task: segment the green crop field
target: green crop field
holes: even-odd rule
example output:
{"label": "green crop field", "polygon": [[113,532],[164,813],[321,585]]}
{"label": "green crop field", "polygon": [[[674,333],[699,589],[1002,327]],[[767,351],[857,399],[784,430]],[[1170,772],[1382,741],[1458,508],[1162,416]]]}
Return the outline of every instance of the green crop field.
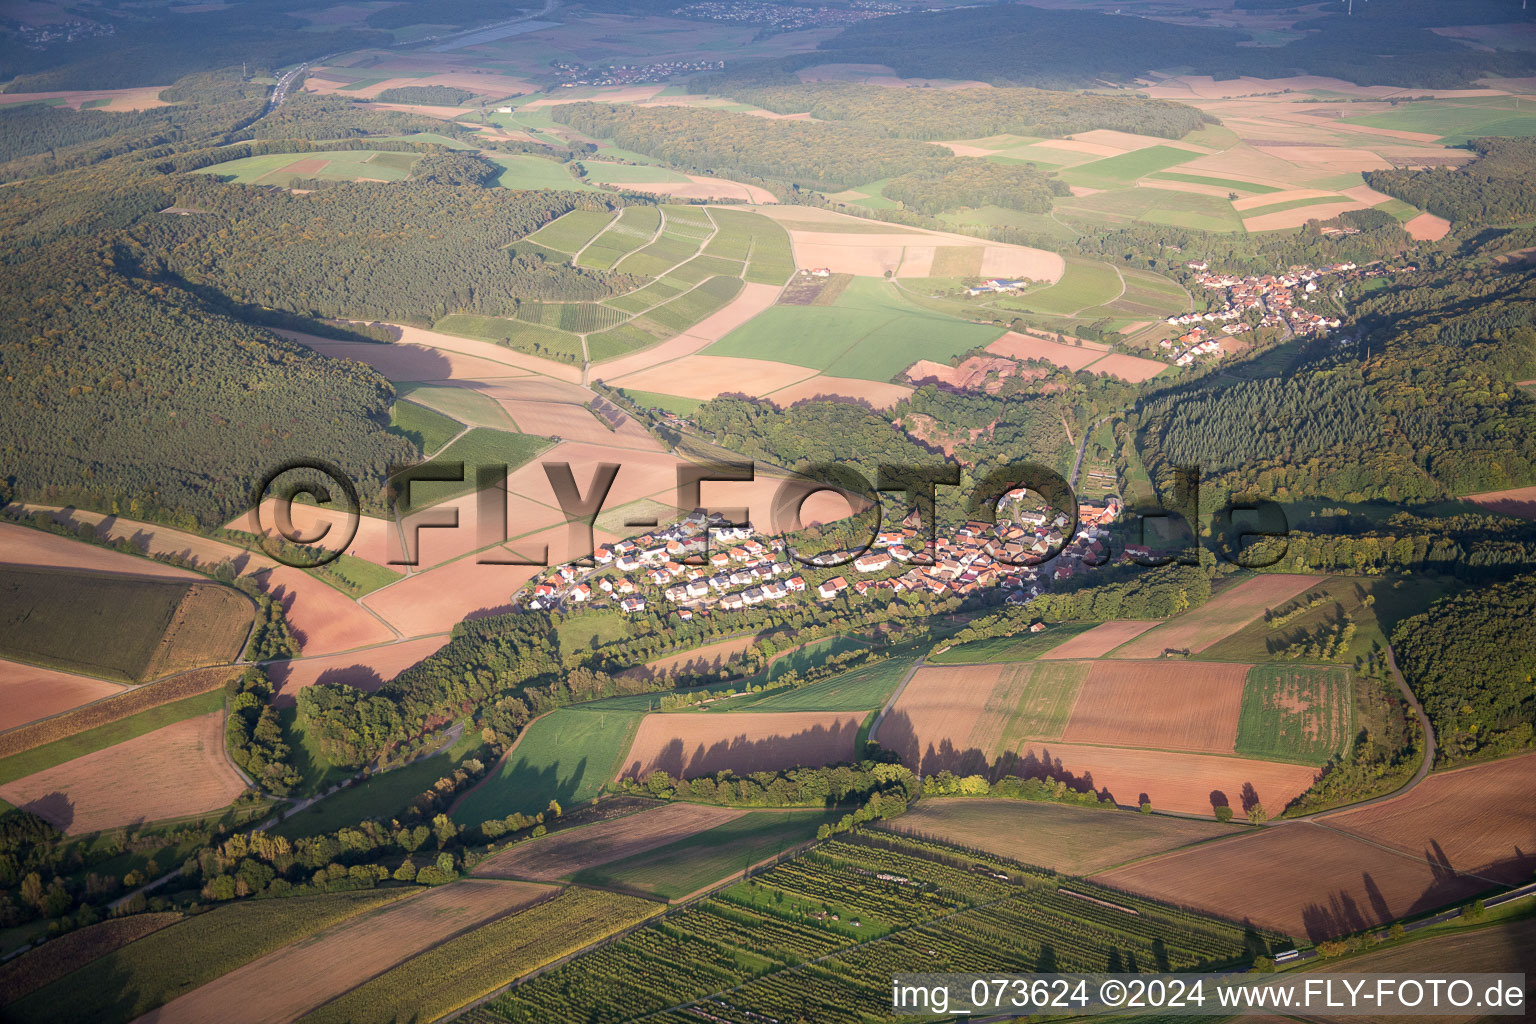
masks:
{"label": "green crop field", "polygon": [[1492,97],[1487,105],[1466,99],[1417,101],[1400,104],[1392,110],[1344,119],[1349,123],[1396,130],[1417,132],[1439,136],[1445,145],[1460,145],[1470,138],[1489,136],[1518,137],[1536,135],[1536,109],[1511,97]]}
{"label": "green crop field", "polygon": [[401,399],[391,407],[390,422],[390,431],[406,438],[416,444],[424,454],[431,454],[446,444],[463,429],[463,425],[448,416],[415,402]]}
{"label": "green crop field", "polygon": [[1181,313],[1188,310],[1191,298],[1177,283],[1149,271],[1121,268],[1120,272],[1125,282],[1125,291],[1120,297],[1105,305],[1084,310],[1080,315],[1086,318],[1099,315],[1117,318],[1134,317],[1142,319],[1160,319],[1174,313]]}
{"label": "green crop field", "polygon": [[294,839],[331,832],[369,820],[388,821],[401,815],[415,796],[430,789],[438,779],[453,773],[457,761],[444,754],[438,754],[395,769],[371,775],[362,781],[327,797],[285,819],[268,833]]}
{"label": "green crop field", "polygon": [[653,408],[674,413],[681,416],[690,416],[704,403],[699,400],[629,389],[621,389],[623,394],[635,405],[645,408]]}
{"label": "green crop field", "polygon": [[1271,664],[1252,667],[1245,682],[1235,752],[1241,755],[1319,765],[1346,751],[1354,736],[1353,674],[1349,668]]}
{"label": "green crop field", "polygon": [[857,637],[839,635],[824,638],[778,654],[761,676],[764,681],[775,681],[791,671],[803,673],[809,669],[824,664],[829,657],[850,651],[869,648],[868,642]]}
{"label": "green crop field", "polygon": [[1035,661],[1004,667],[986,709],[1008,711],[1007,701],[1013,700],[1012,716],[993,747],[993,752],[1017,751],[1025,739],[1060,739],[1074,704],[1090,669],[1090,663],[1063,661]]}
{"label": "green crop field", "polygon": [[612,214],[603,211],[575,210],[567,213],[527,236],[528,240],[545,247],[573,255],[606,228],[614,218]]}
{"label": "green crop field", "polygon": [[618,164],[595,161],[583,162],[589,180],[600,183],[618,185],[633,183],[686,183],[689,179],[684,175],[666,168],[649,165],[632,165]]}
{"label": "green crop field", "polygon": [[699,255],[669,272],[666,280],[679,282],[688,285],[696,284],[712,276],[742,277],[746,266],[741,262],[710,255]]}
{"label": "green crop field", "polygon": [[767,871],[515,987],[486,1006],[481,1019],[533,1024],[564,1018],[577,993],[591,1020],[649,1020],[669,1024],[697,1019],[688,1007],[726,1020],[857,1020],[857,1015],[828,1016],[828,1008],[868,1006],[871,992],[888,991],[893,974],[980,963],[999,972],[1029,972],[1048,964],[1053,971],[1102,971],[1106,964],[1156,964],[1172,970],[1213,969],[1290,945],[1283,936],[1171,907],[926,839],[866,832],[849,840],[835,839]]}
{"label": "green crop field", "polygon": [[700,207],[685,205],[668,205],[663,208],[669,230],[690,237],[703,239],[713,234],[715,225],[707,210]]}
{"label": "green crop field", "polygon": [[578,262],[580,266],[603,270],[611,269],[627,254],[648,244],[660,225],[661,214],[658,208],[647,206],[631,206],[625,208],[618,219],[608,226],[580,255]]}
{"label": "green crop field", "polygon": [[739,277],[712,277],[689,291],[681,294],[648,311],[635,324],[664,338],[685,331],[724,306],[741,291],[743,285]]}
{"label": "green crop field", "polygon": [[1070,184],[1105,189],[1122,188],[1147,175],[1194,159],[1200,154],[1167,146],[1154,146],[1076,166],[1063,171],[1060,176]]}
{"label": "green crop field", "polygon": [[632,292],[603,300],[604,304],[627,313],[636,314],[652,306],[660,304],[687,289],[692,285],[669,277],[653,281],[645,286]]}
{"label": "green crop field", "polygon": [[957,645],[928,658],[927,662],[934,665],[981,663],[996,663],[1030,661],[1074,636],[1098,625],[1094,622],[1065,622],[1052,624],[1043,632],[1009,637],[993,637]]}
{"label": "green crop field", "polygon": [[841,812],[813,810],[805,811],[755,811],[695,835],[637,855],[578,872],[571,880],[578,883],[626,889],[675,900],[744,870],[748,865],[771,857],[799,843],[814,838],[818,827],[841,816]]}
{"label": "green crop field", "polygon": [[855,278],[831,306],[773,306],[704,351],[710,355],[767,359],[823,370],[832,375],[880,381],[891,380],[918,359],[942,361],[997,338],[1000,329],[969,323],[914,305],[890,283],[872,278]]}
{"label": "green crop field", "polygon": [[1267,205],[1239,212],[1246,217],[1256,217],[1267,214],[1311,206],[1342,203],[1346,203],[1350,201],[1348,197],[1340,195],[1330,195],[1297,199],[1289,201]]}
{"label": "green crop field", "polygon": [[568,888],[555,898],[469,931],[389,970],[301,1019],[308,1024],[387,1024],[395,1021],[435,1021],[546,965],[660,913],[657,903],[619,894]]}
{"label": "green crop field", "polygon": [[410,486],[409,504],[417,510],[473,491],[475,484],[477,467],[504,463],[512,473],[553,445],[553,440],[541,436],[477,427],[471,429],[435,455],[435,461],[465,463],[465,481],[417,481]]}
{"label": "green crop field", "polygon": [[608,781],[616,777],[644,712],[582,706],[555,709],[526,728],[511,756],[459,805],[452,816],[463,825],[475,825],[492,818],[501,818],[515,812],[532,814],[544,810],[552,798],[568,809],[594,799]]}
{"label": "green crop field", "polygon": [[508,318],[457,313],[446,316],[437,322],[434,329],[445,333],[503,344],[515,350],[580,365],[582,358],[581,340],[572,334],[553,328]]}
{"label": "green crop field", "polygon": [[155,932],[53,982],[7,1008],[7,1019],[106,1024],[130,1021],[242,965],[349,918],[371,911],[408,895],[413,890],[391,889],[238,901]]}
{"label": "green crop field", "polygon": [[[237,658],[254,614],[250,601],[234,590],[213,583],[23,567],[0,568],[0,655],[64,671],[80,672],[125,683],[135,683],[190,668],[226,663]],[[166,634],[179,613],[185,624],[172,635]]]}
{"label": "green crop field", "polygon": [[626,323],[606,331],[590,335],[587,339],[588,358],[594,363],[615,357],[637,349],[648,347],[658,341],[655,336]]}
{"label": "green crop field", "polygon": [[1223,197],[1141,188],[1125,188],[1082,197],[1063,198],[1057,201],[1056,215],[1087,231],[1095,225],[1112,225],[1133,222],[1179,226],[1217,231],[1242,231],[1241,217]]}
{"label": "green crop field", "polygon": [[1162,171],[1149,175],[1151,179],[1200,184],[1229,189],[1240,194],[1258,195],[1281,191],[1278,187],[1239,180],[1213,177],[1190,173]]}
{"label": "green crop field", "polygon": [[[193,173],[209,174],[239,183],[272,184],[285,185],[290,178],[312,178],[328,180],[356,180],[365,178],[398,181],[406,178],[422,154],[367,150],[339,150],[298,153],[268,154],[239,159],[202,168]],[[284,170],[299,161],[322,160],[327,162],[323,168],[313,171],[290,171]]]}
{"label": "green crop field", "polygon": [[502,407],[489,397],[468,387],[415,384],[399,384],[396,391],[401,397],[436,411],[466,425],[504,428],[512,428],[512,422]]}
{"label": "green crop field", "polygon": [[688,260],[698,253],[700,238],[672,231],[669,220],[662,233],[654,242],[620,260],[614,269],[626,273],[636,274],[647,277],[659,277],[672,268]]}
{"label": "green crop field", "polygon": [[718,705],[719,712],[855,711],[880,709],[913,663],[907,658],[891,658],[802,687],[766,693],[746,700],[731,701]]}
{"label": "green crop field", "polygon": [[706,254],[749,263],[744,277],[750,282],[783,285],[795,270],[788,234],[777,224],[760,214],[728,209],[715,209],[711,214],[719,229],[704,250]]}
{"label": "green crop field", "polygon": [[514,189],[544,189],[570,191],[596,191],[594,186],[573,176],[564,164],[535,155],[489,156],[490,161],[504,168],[495,182],[502,187]]}
{"label": "green crop field", "polygon": [[343,553],[317,569],[308,570],[311,574],[353,598],[360,597],[402,578],[402,574],[359,557]]}
{"label": "green crop field", "polygon": [[1055,284],[1046,288],[1029,292],[1020,297],[1003,300],[999,305],[1008,308],[1016,308],[1051,314],[1068,314],[1114,301],[1123,291],[1121,279],[1113,266],[1098,261],[1068,257],[1063,277]]}
{"label": "green crop field", "polygon": [[479,149],[478,145],[458,137],[454,137],[432,132],[423,132],[405,136],[386,137],[380,141],[401,141],[417,143],[430,143],[444,146],[451,149],[466,150]]}

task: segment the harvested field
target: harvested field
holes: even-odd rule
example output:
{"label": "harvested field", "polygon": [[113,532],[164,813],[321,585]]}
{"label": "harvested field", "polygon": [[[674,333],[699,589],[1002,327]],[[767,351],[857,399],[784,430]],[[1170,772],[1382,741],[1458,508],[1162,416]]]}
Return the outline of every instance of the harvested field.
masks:
{"label": "harvested field", "polygon": [[617,861],[681,840],[737,818],[746,813],[743,809],[676,803],[577,828],[564,830],[537,840],[519,843],[480,862],[473,871],[477,877],[529,879],[554,882],[583,870]]}
{"label": "harvested field", "polygon": [[1530,809],[1530,795],[1536,791],[1536,754],[1526,754],[1494,762],[1431,775],[1421,784],[1402,796],[1367,807],[1328,815],[1321,823],[1425,859],[1434,867],[1468,873],[1511,885],[1527,882],[1536,866],[1536,816]]}
{"label": "harvested field", "polygon": [[1103,346],[1085,341],[1082,345],[1065,344],[1028,334],[1008,332],[987,347],[987,352],[1023,361],[1040,360],[1075,371],[1080,370],[1105,356],[1107,349]]}
{"label": "harvested field", "polygon": [[288,623],[306,655],[328,654],[387,642],[394,638],[394,634],[356,602],[323,582],[298,569],[284,566],[260,575],[257,579],[263,591],[282,605]]}
{"label": "harvested field", "polygon": [[1103,623],[1073,637],[1039,656],[1043,660],[1084,659],[1101,657],[1159,624],[1157,621],[1135,620],[1115,620]]}
{"label": "harvested field", "polygon": [[988,245],[983,251],[981,267],[981,277],[1025,278],[1035,281],[1058,281],[1065,273],[1065,261],[1060,255],[1043,250],[1017,246]]}
{"label": "harvested field", "polygon": [[544,375],[573,383],[579,383],[581,379],[581,368],[527,354],[498,344],[405,325],[391,325],[401,332],[400,343],[428,348],[445,354],[453,353],[475,357],[521,370]]}
{"label": "harvested field", "polygon": [[48,511],[56,522],[75,528],[82,524],[94,525],[97,536],[114,543],[127,540],[138,550],[154,556],[168,557],[210,569],[226,559],[238,573],[248,573],[279,564],[265,556],[230,544],[162,526],[79,509],[34,505],[23,505],[29,511]]}
{"label": "harvested field", "polygon": [[806,400],[850,400],[867,405],[874,409],[884,409],[896,404],[910,395],[913,389],[883,382],[819,375],[770,393],[766,397],[782,408]]}
{"label": "harvested field", "polygon": [[1134,640],[1115,652],[1116,658],[1158,658],[1167,650],[1185,650],[1198,653],[1242,628],[1262,615],[1265,610],[1277,606],[1318,582],[1318,577],[1286,574],[1271,574],[1250,579],[1196,609],[1185,613]]}
{"label": "harvested field", "polygon": [[989,852],[1027,864],[1073,875],[1085,875],[1201,841],[1232,834],[1239,827],[1208,821],[1005,799],[927,797],[917,803],[905,814],[883,826]]}
{"label": "harvested field", "polygon": [[343,922],[236,969],[140,1018],[144,1024],[189,1024],[216,1019],[229,1024],[283,1024],[296,1019],[391,968],[450,939],[559,893],[557,888],[529,883],[475,879],[427,890]]}
{"label": "harvested field", "polygon": [[402,634],[414,637],[445,633],[462,620],[498,614],[512,610],[511,595],[529,580],[544,570],[540,566],[481,565],[472,558],[465,558],[422,572],[367,596],[363,603]]}
{"label": "harvested field", "polygon": [[448,642],[449,636],[440,635],[384,645],[357,653],[289,660],[268,665],[266,671],[274,687],[274,705],[292,706],[299,690],[318,683],[339,683],[370,692],[378,689],[403,671],[434,653]]}
{"label": "harvested field", "polygon": [[759,397],[817,375],[814,368],[751,358],[701,355],[691,355],[610,381],[620,387],[705,400],[724,394],[743,394]]}
{"label": "harvested field", "polygon": [[1090,373],[1111,375],[1132,383],[1140,383],[1151,379],[1167,369],[1167,364],[1155,360],[1147,359],[1122,353],[1111,353],[1087,367]]}
{"label": "harvested field", "polygon": [[190,816],[213,811],[226,806],[247,787],[225,757],[222,711],[181,721],[0,786],[0,799],[39,815],[69,834],[77,835],[137,823]]}
{"label": "harvested field", "polygon": [[1314,189],[1289,189],[1245,197],[1232,201],[1233,209],[1241,212],[1262,207],[1299,200],[1328,197],[1336,195],[1334,191]]}
{"label": "harvested field", "polygon": [[736,637],[675,654],[619,673],[621,677],[651,680],[666,676],[701,674],[711,674],[719,671],[735,656],[747,651],[756,638],[754,634]]}
{"label": "harvested field", "polygon": [[1487,888],[1489,883],[1433,869],[1421,860],[1394,853],[1312,823],[1296,822],[1172,853],[1094,876],[1094,882],[1231,918],[1252,920],[1257,925],[1315,941],[1350,933],[1453,902]]}
{"label": "harvested field", "polygon": [[487,359],[415,344],[389,344],[337,341],[285,330],[275,332],[328,356],[358,361],[370,365],[392,381],[480,380],[501,377],[525,376],[528,371]]}
{"label": "harvested field", "polygon": [[1426,212],[1413,217],[1404,224],[1404,229],[1416,240],[1438,241],[1446,236],[1451,228],[1451,222],[1439,216]]}
{"label": "harvested field", "polygon": [[1301,227],[1311,220],[1327,221],[1342,213],[1369,208],[1368,204],[1350,201],[1335,203],[1326,203],[1303,206],[1243,219],[1244,228],[1250,232],[1285,229]]}
{"label": "harvested field", "polygon": [[69,538],[9,523],[0,523],[0,563],[88,570],[193,581],[204,578],[195,573],[146,558],[137,557]]}
{"label": "harvested field", "polygon": [[859,713],[819,712],[748,713],[687,713],[651,714],[643,718],[620,775],[640,778],[655,770],[666,770],[671,776],[690,778],[728,769],[740,774],[800,766],[816,766],[853,761],[855,754],[855,741],[863,715]]}
{"label": "harvested field", "polygon": [[1466,500],[1489,510],[1522,518],[1536,520],[1536,486],[1471,495]]}
{"label": "harvested field", "polygon": [[121,686],[93,678],[0,659],[0,731],[8,730],[122,692]]}
{"label": "harvested field", "polygon": [[508,479],[508,492],[551,507],[559,506],[544,465],[563,462],[568,463],[578,485],[585,491],[597,464],[618,462],[620,467],[604,504],[604,508],[615,508],[641,498],[660,495],[662,500],[670,500],[676,488],[676,468],[681,461],[674,455],[658,451],[626,450],[619,452],[608,446],[566,441],[541,455],[539,459],[511,473]]}
{"label": "harvested field", "polygon": [[1079,141],[1075,139],[1045,139],[1038,143],[1040,147],[1074,153],[1080,153],[1107,158],[1121,155],[1128,151],[1122,147],[1086,141]]}
{"label": "harvested field", "polygon": [[1223,663],[1186,663],[1155,661],[1136,663],[1101,661],[1093,663],[1061,737],[1072,742],[1230,754],[1234,747],[1248,666]]}
{"label": "harvested field", "polygon": [[722,178],[688,174],[686,183],[668,182],[633,182],[622,185],[625,190],[661,195],[682,199],[697,200],[738,200],[753,204],[769,204],[777,202],[777,197],[761,187]]}
{"label": "harvested field", "polygon": [[62,105],[79,111],[83,104],[95,100],[107,100],[105,104],[94,109],[114,111],[130,111],[151,109],[169,105],[158,96],[168,86],[155,86],[121,89],[111,89],[4,93],[0,95],[0,105],[18,104],[51,100],[63,100]]}

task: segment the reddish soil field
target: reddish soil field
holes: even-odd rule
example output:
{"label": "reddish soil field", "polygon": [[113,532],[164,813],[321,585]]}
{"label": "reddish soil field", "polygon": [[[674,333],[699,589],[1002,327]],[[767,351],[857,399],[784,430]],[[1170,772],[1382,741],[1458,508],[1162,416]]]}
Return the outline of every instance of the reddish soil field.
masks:
{"label": "reddish soil field", "polygon": [[1201,607],[1185,613],[1131,642],[1114,652],[1117,658],[1141,659],[1161,657],[1165,650],[1187,650],[1194,654],[1202,651],[1254,621],[1266,610],[1279,605],[1319,582],[1319,577],[1284,574],[1274,574],[1256,577],[1220,594]]}
{"label": "reddish soil field", "polygon": [[334,653],[387,642],[395,638],[389,629],[351,599],[328,585],[297,569],[284,566],[258,576],[257,580],[263,591],[283,605],[288,624],[300,642],[303,653],[309,656]]}
{"label": "reddish soil field", "polygon": [[1086,343],[1081,346],[1060,343],[1030,335],[1009,332],[987,347],[987,351],[997,355],[1020,360],[1039,359],[1073,370],[1080,370],[1104,356],[1106,351],[1103,347]]}
{"label": "reddish soil field", "polygon": [[816,369],[780,362],[746,358],[694,354],[654,367],[629,374],[611,382],[620,387],[705,400],[711,399],[723,393],[759,397],[816,376]]}
{"label": "reddish soil field", "polygon": [[[364,559],[378,565],[389,566],[391,560],[400,558],[400,545],[396,528],[392,522],[369,516],[358,516],[355,533],[344,550],[345,554]],[[335,551],[337,541],[350,530],[346,513],[338,509],[295,503],[290,506],[290,519],[293,529],[302,537],[318,537],[315,546]],[[259,520],[268,537],[278,536],[274,501],[270,499],[262,503]],[[224,528],[258,535],[257,516],[253,510],[231,520]],[[277,564],[265,559],[271,566]]]}
{"label": "reddish soil field", "polygon": [[327,159],[313,158],[307,158],[290,164],[283,168],[282,171],[293,175],[311,175],[324,169],[331,162]]}
{"label": "reddish soil field", "polygon": [[362,652],[293,660],[275,663],[266,668],[275,689],[274,703],[280,706],[292,706],[299,690],[317,683],[341,683],[363,690],[372,692],[391,680],[401,672],[434,653],[448,642],[449,636],[441,635],[385,645]]}
{"label": "reddish soil field", "polygon": [[[1325,203],[1279,211],[1243,219],[1244,228],[1251,232],[1297,228],[1312,220],[1327,221],[1342,213],[1369,208],[1370,204],[1351,201],[1336,203]],[[1378,169],[1385,165],[1385,161],[1377,160],[1374,167],[1361,167],[1360,170]]]}
{"label": "reddish soil field", "polygon": [[875,409],[886,409],[912,394],[912,389],[889,383],[819,375],[770,393],[767,397],[782,409],[801,401],[816,399],[848,399]]}
{"label": "reddish soil field", "polygon": [[0,799],[38,814],[69,834],[81,834],[137,823],[190,816],[221,809],[247,788],[225,758],[222,711],[181,721],[0,786]]}
{"label": "reddish soil field", "polygon": [[456,936],[557,894],[558,888],[530,883],[476,879],[424,891],[341,923],[245,965],[140,1018],[147,1024],[194,1024],[212,1019],[234,1024],[281,1024],[294,1020],[381,973]]}
{"label": "reddish soil field", "polygon": [[720,713],[688,712],[647,715],[641,722],[620,776],[640,777],[660,768],[674,777],[690,778],[730,769],[738,774],[803,766],[815,766],[852,761],[862,714],[819,712],[753,713]]}
{"label": "reddish soil field", "polygon": [[1536,521],[1536,487],[1526,487],[1510,490],[1471,495],[1466,500],[1489,510]]}
{"label": "reddish soil field", "polygon": [[1247,665],[1219,663],[1139,662],[1102,661],[1094,663],[1076,701],[1062,739],[1072,742],[1230,754],[1234,747]]}
{"label": "reddish soil field", "polygon": [[1489,887],[1488,883],[1434,869],[1419,859],[1398,854],[1311,823],[1296,822],[1171,853],[1093,877],[1095,881],[1121,889],[1273,929],[1315,941],[1357,931],[1458,900]]}
{"label": "reddish soil field", "polygon": [[528,879],[553,882],[587,868],[599,866],[660,847],[720,825],[747,813],[740,809],[676,803],[577,828],[564,830],[538,840],[520,843],[479,863],[473,873],[478,877]]}
{"label": "reddish soil field", "polygon": [[1445,237],[1451,229],[1451,224],[1448,220],[1430,213],[1421,213],[1405,223],[1404,228],[1413,239],[1420,240],[1437,241]]}
{"label": "reddish soil field", "polygon": [[276,566],[276,562],[264,556],[233,545],[166,527],[88,511],[27,505],[28,509],[48,509],[55,521],[74,527],[84,523],[95,526],[98,536],[112,541],[129,540],[140,550],[149,554],[174,557],[210,567],[226,559],[240,572],[245,573]]}
{"label": "reddish soil field", "polygon": [[85,676],[36,667],[7,660],[0,660],[0,731],[11,729],[124,691],[122,686]]}
{"label": "reddish soil field", "polygon": [[1158,621],[1132,620],[1116,620],[1106,622],[1071,638],[1041,655],[1041,660],[1087,659],[1100,657],[1158,625]]}
{"label": "reddish soil field", "polygon": [[520,432],[614,448],[637,448],[650,451],[660,451],[660,443],[642,427],[629,417],[616,431],[611,429],[581,403],[557,403],[520,400],[503,400],[499,402],[513,420]]}
{"label": "reddish soil field", "polygon": [[1536,754],[1528,754],[1486,764],[1432,775],[1403,796],[1368,807],[1327,816],[1321,823],[1424,858],[1431,864],[1513,885],[1529,881],[1536,866],[1536,813],[1531,810],[1531,795],[1536,792]]}
{"label": "reddish soil field", "polygon": [[[1027,371],[1013,360],[995,356],[991,357],[973,356],[954,367],[929,360],[920,360],[905,371],[905,376],[915,384],[937,383],[957,388],[994,392],[1000,389],[1003,378],[1018,375],[1034,380],[1043,375],[1043,371]],[[988,375],[996,372],[996,379],[989,384]]]}
{"label": "reddish soil field", "polygon": [[414,637],[444,633],[466,618],[480,618],[511,610],[511,594],[544,569],[538,567],[524,566],[480,565],[472,558],[464,558],[410,577],[365,597],[363,603],[405,635]]}
{"label": "reddish soil field", "polygon": [[1152,360],[1121,353],[1112,353],[1088,366],[1089,372],[1114,376],[1132,383],[1140,383],[1156,376],[1167,368],[1167,364]]}
{"label": "reddish soil field", "polygon": [[204,578],[192,572],[144,558],[129,555],[76,540],[8,523],[0,523],[0,563],[90,570],[156,577],[193,580]]}
{"label": "reddish soil field", "polygon": [[746,635],[710,644],[625,670],[618,674],[628,677],[652,679],[661,676],[677,674],[681,672],[713,672],[724,666],[732,657],[747,650],[755,639],[755,635]]}
{"label": "reddish soil field", "polygon": [[468,379],[475,380],[525,376],[530,372],[497,361],[421,345],[401,343],[393,344],[338,341],[279,329],[277,333],[328,356],[355,360],[372,366],[392,381],[427,381]]}
{"label": "reddish soil field", "polygon": [[[674,504],[679,458],[667,453],[566,441],[542,453],[535,460],[512,472],[508,479],[508,493],[554,508],[560,507],[544,466],[557,463],[568,463],[575,482],[583,495],[587,493],[597,466],[603,463],[617,463],[620,467],[603,505],[604,509],[615,508],[641,498],[659,495],[659,500]],[[514,406],[508,411],[515,417],[519,414]]]}

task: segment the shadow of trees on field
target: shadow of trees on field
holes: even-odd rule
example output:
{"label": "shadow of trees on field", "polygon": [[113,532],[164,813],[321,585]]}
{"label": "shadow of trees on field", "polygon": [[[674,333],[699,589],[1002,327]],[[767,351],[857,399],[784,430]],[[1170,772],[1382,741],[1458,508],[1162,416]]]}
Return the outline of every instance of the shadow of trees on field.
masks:
{"label": "shadow of trees on field", "polygon": [[62,832],[66,832],[75,820],[75,810],[74,803],[67,794],[61,791],[55,791],[19,805],[19,809],[36,815],[52,824]]}
{"label": "shadow of trees on field", "polygon": [[[623,776],[638,778],[654,770],[662,770],[674,778],[694,778],[729,769],[739,774],[804,766],[832,764],[853,760],[860,723],[855,717],[832,726],[819,725],[792,734],[763,737],[750,737],[744,734],[709,744],[699,743],[689,752],[687,742],[681,737],[673,738],[648,760],[635,759],[621,772]],[[702,716],[677,716],[680,725],[685,731],[689,723],[709,721]]]}

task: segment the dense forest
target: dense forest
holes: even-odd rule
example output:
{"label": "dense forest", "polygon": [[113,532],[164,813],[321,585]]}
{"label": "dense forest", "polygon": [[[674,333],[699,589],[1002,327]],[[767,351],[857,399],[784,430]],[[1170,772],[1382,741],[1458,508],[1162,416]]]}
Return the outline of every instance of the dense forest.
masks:
{"label": "dense forest", "polygon": [[800,83],[792,74],[768,72],[763,84],[754,85],[746,76],[703,76],[689,81],[690,92],[722,92],[737,99],[782,114],[807,113],[816,119],[855,123],[891,137],[930,140],[984,137],[1008,133],[1027,136],[1060,137],[1096,129],[1110,129],[1176,139],[1202,127],[1210,118],[1198,110],[1182,104],[1130,95],[1102,95],[1024,88],[895,90],[880,86],[831,82]]}
{"label": "dense forest", "polygon": [[371,98],[374,102],[452,106],[457,106],[477,95],[471,91],[442,85],[396,87],[383,90]]}
{"label": "dense forest", "polygon": [[1324,344],[1290,368],[1248,380],[1175,386],[1148,398],[1137,406],[1143,450],[1155,479],[1164,480],[1175,465],[1199,465],[1207,483],[1221,491],[1258,493],[1286,500],[1314,497],[1350,500],[1387,499],[1406,503],[1521,485],[1536,480],[1536,402],[1513,385],[1536,374],[1536,274],[1488,274],[1470,281],[1459,271],[1375,294],[1360,307],[1362,339],[1342,349]]}
{"label": "dense forest", "polygon": [[1070,195],[1070,190],[1065,182],[1047,177],[1039,171],[1021,164],[1001,164],[982,159],[958,158],[942,168],[913,171],[890,179],[882,190],[884,196],[920,213],[935,215],[947,210],[963,207],[977,208],[990,205],[1037,213],[1050,213],[1054,197]]}
{"label": "dense forest", "polygon": [[1531,169],[1536,166],[1536,141],[1529,139],[1484,138],[1471,140],[1468,145],[1480,158],[1459,168],[1440,167],[1416,170],[1395,169],[1367,172],[1365,177],[1372,187],[1465,226],[1511,224],[1536,219],[1536,183],[1531,180]]}
{"label": "dense forest", "polygon": [[1536,688],[1532,685],[1536,675],[1536,575],[1527,575],[1499,584],[1483,586],[1436,602],[1427,612],[1402,621],[1391,638],[1401,668],[1432,721],[1443,760],[1454,761],[1481,754],[1497,754],[1532,746],[1536,741]]}

